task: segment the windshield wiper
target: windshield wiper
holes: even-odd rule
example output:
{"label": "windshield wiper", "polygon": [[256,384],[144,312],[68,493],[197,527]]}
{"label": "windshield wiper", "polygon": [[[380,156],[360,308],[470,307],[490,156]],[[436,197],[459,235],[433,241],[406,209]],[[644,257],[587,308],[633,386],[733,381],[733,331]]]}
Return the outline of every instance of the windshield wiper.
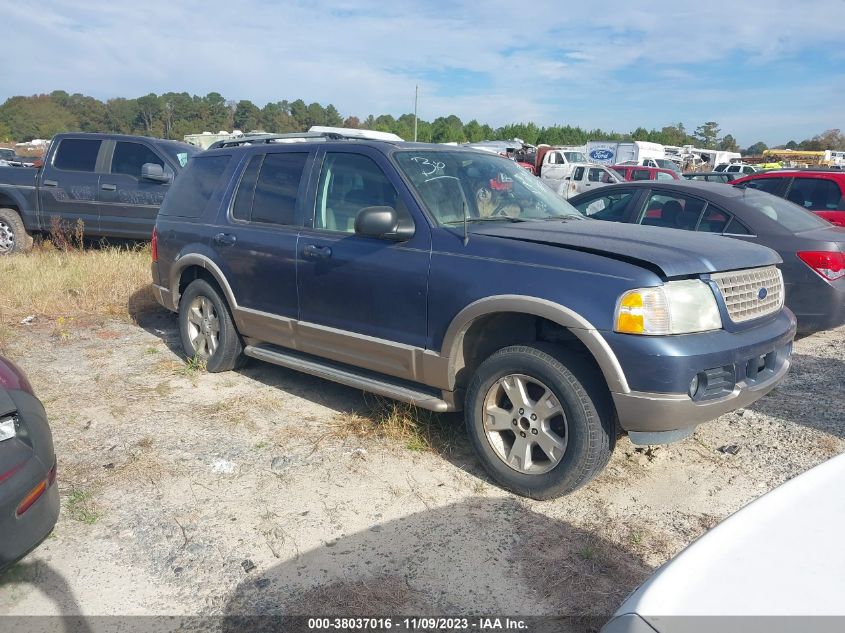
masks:
{"label": "windshield wiper", "polygon": [[554,220],[564,222],[575,220],[579,221],[587,219],[586,217],[579,215],[568,215],[564,216],[548,216],[544,218],[538,218],[539,220],[544,221],[552,221]]}

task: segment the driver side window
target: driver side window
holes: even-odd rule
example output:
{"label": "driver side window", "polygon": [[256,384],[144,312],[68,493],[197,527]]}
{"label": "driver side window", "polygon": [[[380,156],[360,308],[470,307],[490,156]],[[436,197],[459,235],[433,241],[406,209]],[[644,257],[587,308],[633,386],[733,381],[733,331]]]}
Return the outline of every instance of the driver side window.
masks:
{"label": "driver side window", "polygon": [[346,233],[354,233],[355,219],[360,210],[367,207],[384,206],[395,208],[399,215],[401,223],[410,221],[410,217],[395,188],[381,169],[372,159],[361,154],[345,153],[327,153],[324,160],[318,188],[314,222],[315,228]]}

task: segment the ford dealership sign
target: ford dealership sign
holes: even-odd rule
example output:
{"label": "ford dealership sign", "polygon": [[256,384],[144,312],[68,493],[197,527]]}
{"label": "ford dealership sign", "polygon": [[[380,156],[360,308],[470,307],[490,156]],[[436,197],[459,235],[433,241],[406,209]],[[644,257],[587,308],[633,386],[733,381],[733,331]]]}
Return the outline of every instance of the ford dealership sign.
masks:
{"label": "ford dealership sign", "polygon": [[610,148],[595,148],[589,152],[589,158],[594,161],[599,162],[608,162],[613,161],[615,155],[614,151]]}

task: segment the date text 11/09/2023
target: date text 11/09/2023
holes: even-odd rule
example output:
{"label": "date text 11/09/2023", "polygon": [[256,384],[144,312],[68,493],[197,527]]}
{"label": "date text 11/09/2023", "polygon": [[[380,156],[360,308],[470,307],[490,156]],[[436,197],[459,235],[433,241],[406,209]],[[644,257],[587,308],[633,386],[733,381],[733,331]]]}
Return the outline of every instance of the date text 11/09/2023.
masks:
{"label": "date text 11/09/2023", "polygon": [[337,630],[344,631],[367,630],[395,630],[422,631],[457,631],[470,630],[483,632],[511,630],[518,631],[529,631],[528,623],[524,619],[504,617],[440,617],[368,618],[344,618],[308,618],[308,630]]}

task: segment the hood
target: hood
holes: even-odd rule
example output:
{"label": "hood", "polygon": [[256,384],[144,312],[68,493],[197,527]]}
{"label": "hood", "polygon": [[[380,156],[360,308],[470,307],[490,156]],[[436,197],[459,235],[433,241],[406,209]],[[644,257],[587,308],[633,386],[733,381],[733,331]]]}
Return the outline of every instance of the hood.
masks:
{"label": "hood", "polygon": [[[677,616],[845,616],[845,573],[845,549],[842,545],[842,527],[845,522],[845,455],[840,455],[791,480],[742,509],[708,532],[659,570],[624,602],[616,614],[637,613],[660,631],[679,630],[666,623],[683,623]],[[742,626],[742,630],[754,630],[753,626]],[[762,624],[757,630],[771,629]],[[814,628],[799,626],[796,630]]]}
{"label": "hood", "polygon": [[781,263],[781,257],[771,249],[714,234],[700,233],[682,230],[590,220],[574,220],[564,222],[551,220],[524,223],[490,224],[477,223],[471,227],[473,233],[493,237],[517,240],[574,249],[634,263],[649,269],[658,269],[668,278],[766,266]]}

